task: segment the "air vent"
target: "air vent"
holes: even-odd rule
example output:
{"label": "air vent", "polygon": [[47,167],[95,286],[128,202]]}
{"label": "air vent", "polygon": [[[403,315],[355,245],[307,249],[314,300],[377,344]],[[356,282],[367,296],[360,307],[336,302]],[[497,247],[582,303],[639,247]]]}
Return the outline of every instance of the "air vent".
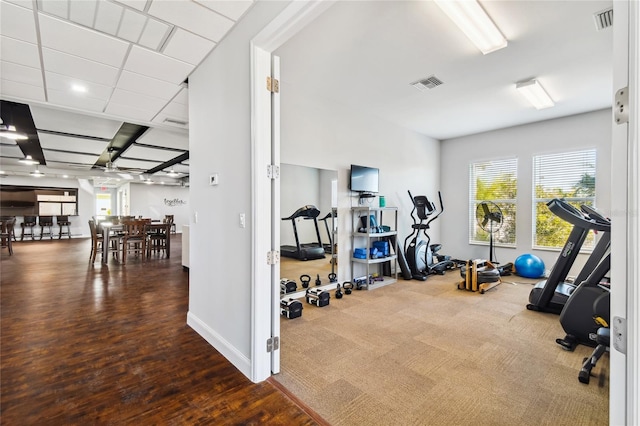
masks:
{"label": "air vent", "polygon": [[411,83],[411,85],[421,91],[428,89],[432,89],[444,83],[441,80],[433,75],[424,79]]}
{"label": "air vent", "polygon": [[164,121],[165,123],[183,126],[187,126],[189,122],[185,121],[168,118],[165,118]]}
{"label": "air vent", "polygon": [[594,18],[597,30],[600,31],[610,27],[613,25],[613,8],[610,7],[604,10],[598,12],[594,14]]}

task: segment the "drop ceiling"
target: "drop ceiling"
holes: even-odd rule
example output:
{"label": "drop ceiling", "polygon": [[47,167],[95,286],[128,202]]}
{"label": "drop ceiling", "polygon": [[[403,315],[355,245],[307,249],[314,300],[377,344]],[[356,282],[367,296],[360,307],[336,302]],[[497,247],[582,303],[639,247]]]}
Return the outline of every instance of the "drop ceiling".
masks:
{"label": "drop ceiling", "polygon": [[[11,104],[28,105],[43,158],[39,169],[49,176],[75,175],[100,177],[110,154],[122,175],[141,175],[168,182],[187,181],[189,172],[188,151],[188,76],[217,45],[252,5],[253,1],[180,0],[0,0],[0,96],[4,103],[0,115],[7,125],[11,119]],[[17,160],[30,152],[30,146],[0,138],[0,168],[8,174],[26,175],[34,168],[21,165]],[[126,125],[138,129],[134,139],[127,139]],[[181,174],[177,179],[166,176],[169,169]]]}

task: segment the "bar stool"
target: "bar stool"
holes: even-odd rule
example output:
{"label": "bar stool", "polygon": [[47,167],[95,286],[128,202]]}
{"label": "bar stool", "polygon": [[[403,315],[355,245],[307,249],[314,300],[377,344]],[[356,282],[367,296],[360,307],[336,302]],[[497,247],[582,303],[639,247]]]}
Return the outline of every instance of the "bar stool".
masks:
{"label": "bar stool", "polygon": [[52,226],[53,228],[53,216],[39,216],[38,221],[41,228],[40,237],[40,241],[44,235],[49,235],[50,239],[53,239]]}
{"label": "bar stool", "polygon": [[21,224],[21,241],[23,241],[25,235],[30,236],[33,241],[35,237],[33,229],[36,225],[36,216],[24,216],[23,221]]}
{"label": "bar stool", "polygon": [[[70,227],[70,222],[67,215],[58,215],[60,216],[56,216],[56,221],[59,226],[59,238],[57,239],[61,239],[62,235],[67,235],[70,240],[71,236]],[[66,227],[66,231],[65,232],[64,227]]]}

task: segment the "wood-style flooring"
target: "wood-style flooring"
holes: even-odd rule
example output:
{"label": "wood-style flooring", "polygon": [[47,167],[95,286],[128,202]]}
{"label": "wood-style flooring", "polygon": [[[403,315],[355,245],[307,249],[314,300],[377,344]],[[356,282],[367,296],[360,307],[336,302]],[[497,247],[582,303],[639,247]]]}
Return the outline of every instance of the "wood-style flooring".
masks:
{"label": "wood-style flooring", "polygon": [[250,381],[186,324],[188,305],[188,272],[181,267],[181,243],[180,234],[172,236],[171,257],[158,256],[144,262],[131,256],[124,266],[111,257],[107,265],[89,262],[90,239],[15,242],[13,256],[3,249],[0,262],[1,343],[0,354],[0,422],[4,425],[77,425],[122,424],[228,425],[311,425],[324,423],[270,381],[254,384]]}

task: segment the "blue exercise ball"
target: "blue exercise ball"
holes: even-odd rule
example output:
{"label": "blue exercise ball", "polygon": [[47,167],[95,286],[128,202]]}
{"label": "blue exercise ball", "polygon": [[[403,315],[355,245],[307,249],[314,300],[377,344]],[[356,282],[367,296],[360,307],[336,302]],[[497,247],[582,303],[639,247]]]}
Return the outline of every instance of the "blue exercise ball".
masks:
{"label": "blue exercise ball", "polygon": [[520,276],[528,278],[538,278],[544,276],[545,267],[544,262],[538,257],[532,254],[523,254],[516,259],[514,263],[516,273]]}

